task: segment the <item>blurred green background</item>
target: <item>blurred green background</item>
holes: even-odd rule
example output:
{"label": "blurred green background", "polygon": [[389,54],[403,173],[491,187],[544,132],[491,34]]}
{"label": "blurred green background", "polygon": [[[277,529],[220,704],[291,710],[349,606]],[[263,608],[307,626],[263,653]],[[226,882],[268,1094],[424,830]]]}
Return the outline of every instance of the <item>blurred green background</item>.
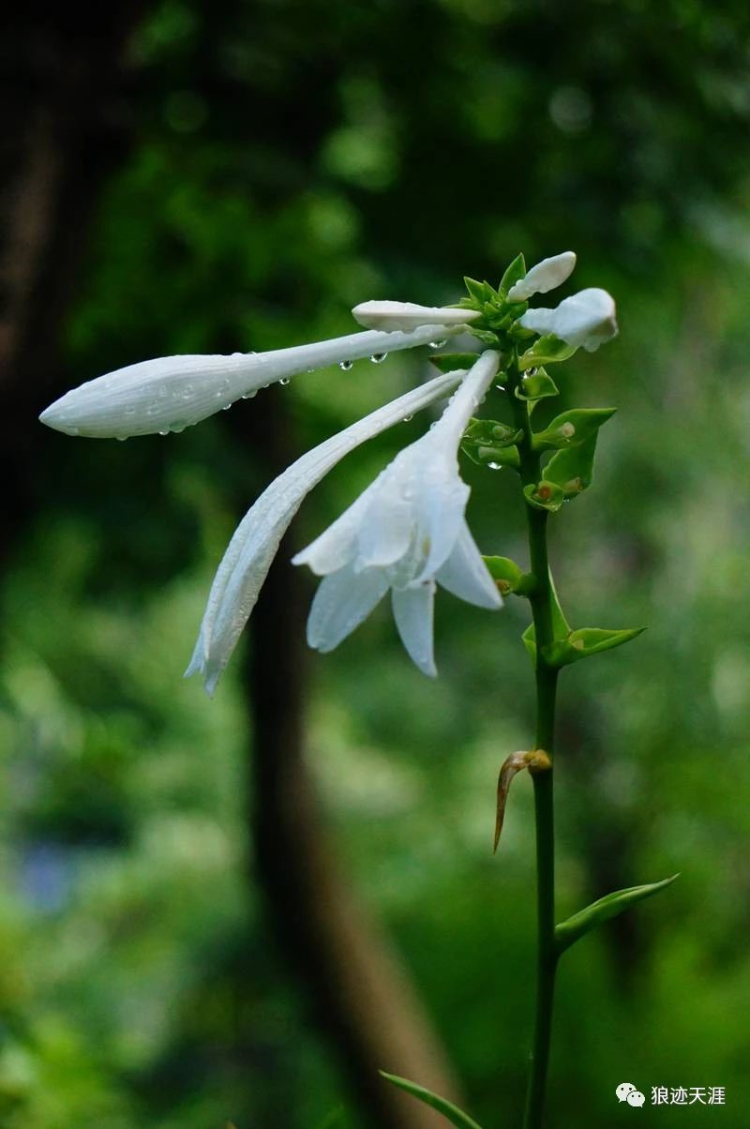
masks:
{"label": "blurred green background", "polygon": [[[429,374],[426,352],[300,377],[179,435],[114,442],[73,440],[37,426],[34,414],[68,387],[129,362],[169,353],[261,350],[353,331],[350,306],[375,296],[438,304],[458,300],[464,273],[495,282],[520,249],[530,261],[571,248],[580,255],[575,286],[604,285],[617,299],[622,334],[613,345],[561,368],[562,404],[619,408],[601,435],[595,488],[553,521],[552,554],[565,607],[575,626],[649,626],[634,645],[572,669],[562,679],[558,784],[560,916],[613,889],[682,873],[674,887],[579,944],[562,963],[552,1064],[550,1126],[747,1126],[750,989],[749,923],[750,521],[750,317],[750,29],[746,4],[640,0],[169,0],[52,17],[34,6],[14,14],[3,52],[14,93],[5,114],[75,111],[55,132],[65,162],[62,182],[49,171],[18,197],[32,215],[61,182],[26,294],[28,312],[5,382],[6,507],[1,626],[2,868],[0,1119],[8,1129],[210,1129],[313,1129],[411,1124],[378,1105],[376,1068],[407,1069],[399,1057],[347,1063],[346,999],[327,1014],[324,983],[337,978],[352,938],[320,955],[305,933],[309,905],[294,898],[310,845],[264,806],[275,750],[256,734],[300,723],[318,829],[330,842],[330,867],[363,923],[357,944],[370,954],[386,949],[412,984],[404,1009],[421,1009],[467,1107],[486,1129],[519,1126],[533,1003],[533,826],[529,780],[515,782],[499,856],[490,856],[496,772],[508,752],[528,746],[533,720],[532,673],[519,639],[528,611],[520,600],[493,616],[441,596],[437,616],[438,683],[423,678],[404,656],[385,606],[331,656],[300,656],[311,580],[283,572],[212,702],[183,677],[212,575],[236,522],[280,464]],[[298,548],[323,529],[426,422],[416,417],[351,456],[310,496],[291,539]],[[483,549],[525,561],[523,509],[511,476],[466,465],[472,526]],[[725,1107],[619,1107],[613,1090],[620,1084],[726,1088]],[[32,164],[34,137],[16,114],[18,186]],[[399,1044],[390,1014],[384,1043]]]}

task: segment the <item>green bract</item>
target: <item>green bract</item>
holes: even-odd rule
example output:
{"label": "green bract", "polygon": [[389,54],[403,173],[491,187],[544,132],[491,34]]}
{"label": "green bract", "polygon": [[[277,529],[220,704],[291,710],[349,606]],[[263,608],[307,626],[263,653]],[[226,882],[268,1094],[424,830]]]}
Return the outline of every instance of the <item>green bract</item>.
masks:
{"label": "green bract", "polygon": [[557,953],[560,954],[595,927],[616,916],[636,903],[661,891],[673,883],[679,875],[675,875],[656,883],[640,885],[611,893],[598,900],[560,924],[555,929],[555,941]]}
{"label": "green bract", "polygon": [[476,1122],[452,1103],[436,1095],[424,1087],[403,1078],[380,1071],[381,1076],[393,1084],[424,1104],[442,1114],[448,1122],[458,1129],[482,1129]]}

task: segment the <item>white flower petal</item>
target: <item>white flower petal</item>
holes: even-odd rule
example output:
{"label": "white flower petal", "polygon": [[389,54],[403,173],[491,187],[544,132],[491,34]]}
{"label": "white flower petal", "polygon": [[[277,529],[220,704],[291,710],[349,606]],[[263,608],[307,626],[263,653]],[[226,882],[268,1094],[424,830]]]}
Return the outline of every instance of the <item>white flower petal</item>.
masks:
{"label": "white flower petal", "polygon": [[575,253],[568,251],[541,261],[529,270],[524,278],[515,284],[508,292],[508,299],[512,302],[521,302],[527,300],[536,294],[548,292],[564,283],[574,270],[576,263],[576,257]]}
{"label": "white flower petal", "polygon": [[436,574],[436,579],[440,585],[461,599],[484,608],[495,609],[503,606],[503,601],[471,534],[465,521],[451,554]]}
{"label": "white flower petal", "polygon": [[388,590],[388,582],[382,569],[369,569],[356,573],[351,565],[327,576],[321,581],[313,601],[307,624],[307,640],[309,645],[323,653],[331,651],[357,627],[363,622]]}
{"label": "white flower petal", "polygon": [[[404,643],[415,662],[427,673],[435,674],[432,656],[432,606],[434,595],[434,575],[451,555],[465,525],[464,514],[470,490],[460,477],[456,451],[465,427],[498,372],[499,354],[489,351],[481,355],[463,379],[441,417],[422,438],[403,450],[349,509],[315,542],[295,558],[295,563],[307,563],[330,578],[344,574],[379,575],[386,587],[392,587],[394,612]],[[483,591],[478,599],[492,607],[498,606],[499,594]],[[478,580],[473,576],[472,597],[476,599]],[[330,599],[331,586],[326,586],[326,599]]]}
{"label": "white flower petal", "polygon": [[602,344],[616,336],[618,332],[614,299],[604,289],[588,288],[564,300],[554,309],[541,308],[528,310],[519,320],[519,324],[540,334],[552,333],[568,344],[593,352]]}
{"label": "white flower petal", "polygon": [[357,553],[357,544],[363,517],[377,484],[377,479],[355,501],[351,506],[320,535],[304,549],[293,557],[292,563],[296,565],[306,565],[317,575],[322,576],[336,571],[352,562]]}
{"label": "white flower petal", "polygon": [[429,437],[434,442],[457,451],[464,431],[469,421],[483,401],[488,390],[498,370],[500,357],[496,351],[488,350],[481,354],[457,389]]}
{"label": "white flower petal", "polygon": [[437,336],[457,331],[439,323],[426,326],[421,322],[419,328],[401,333],[363,332],[317,343],[253,354],[171,356],[134,364],[88,382],[67,393],[45,410],[39,418],[50,427],[68,434],[99,438],[119,438],[181,430],[197,423],[244,396],[250,396],[267,385],[304,372],[340,363],[428,344]]}
{"label": "white flower petal", "polygon": [[[473,320],[481,316],[480,311],[465,310],[447,307],[429,307],[407,302],[385,301],[370,301],[360,304],[352,310],[353,316],[360,324],[369,328],[390,331],[415,329],[421,326],[428,325],[442,328],[444,337],[446,328],[456,329],[464,326]],[[439,333],[433,332],[433,337],[438,337]]]}
{"label": "white flower petal", "polygon": [[434,611],[435,581],[430,580],[404,589],[394,589],[392,595],[392,604],[395,621],[402,641],[409,655],[421,671],[432,678],[437,675],[434,659],[433,621]]}
{"label": "white flower petal", "polygon": [[385,472],[378,477],[366,493],[368,504],[363,516],[357,538],[355,566],[357,570],[373,567],[386,567],[399,560],[409,548],[412,531],[412,508],[410,500],[391,465]]}
{"label": "white flower petal", "polygon": [[413,579],[418,580],[433,575],[451,553],[462,524],[471,489],[460,479],[457,464],[451,477],[434,483],[430,489],[425,489],[421,492],[415,509],[421,536],[421,542],[418,547],[424,562]]}
{"label": "white flower petal", "polygon": [[213,692],[252,611],[282,537],[306,495],[342,458],[362,443],[402,420],[404,416],[422,409],[448,393],[464,374],[453,372],[439,377],[380,408],[305,454],[271,483],[247,513],[235,532],[216,573],[193,656],[185,675],[202,672],[208,693]]}

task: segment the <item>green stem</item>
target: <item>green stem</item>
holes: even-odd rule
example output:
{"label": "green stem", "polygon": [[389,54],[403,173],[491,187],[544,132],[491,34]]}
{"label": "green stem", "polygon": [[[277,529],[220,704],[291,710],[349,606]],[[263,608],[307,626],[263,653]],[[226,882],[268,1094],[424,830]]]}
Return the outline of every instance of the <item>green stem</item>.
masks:
{"label": "green stem", "polygon": [[[554,993],[557,959],[554,936],[555,873],[554,842],[553,770],[549,767],[533,773],[536,832],[537,899],[538,939],[537,946],[537,990],[535,1024],[524,1124],[524,1129],[541,1129],[550,1051]],[[536,685],[537,707],[536,748],[544,750],[552,761],[554,752],[555,707],[558,671],[546,663],[542,649],[554,639],[552,611],[553,601],[547,550],[547,512],[527,505],[530,568],[536,582],[530,599],[536,636]],[[519,446],[522,484],[537,483],[541,475],[540,456],[532,448],[532,434],[528,409],[513,393],[519,374],[512,372],[509,393],[516,424],[524,430],[524,439]]]}

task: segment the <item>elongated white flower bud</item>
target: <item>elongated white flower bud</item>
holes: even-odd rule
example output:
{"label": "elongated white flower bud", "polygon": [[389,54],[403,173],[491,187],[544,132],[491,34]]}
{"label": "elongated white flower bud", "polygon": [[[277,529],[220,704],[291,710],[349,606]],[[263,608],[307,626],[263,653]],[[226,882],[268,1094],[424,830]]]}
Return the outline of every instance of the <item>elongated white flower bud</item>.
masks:
{"label": "elongated white flower bud", "polygon": [[614,338],[618,332],[614,299],[607,291],[597,288],[588,288],[564,300],[555,309],[537,308],[528,310],[519,320],[519,325],[543,335],[552,334],[568,344],[593,352],[602,344]]}
{"label": "elongated white flower bud", "polygon": [[416,330],[401,333],[365,332],[316,343],[254,354],[171,356],[134,364],[88,382],[65,394],[42,413],[39,420],[53,428],[71,435],[99,438],[121,438],[158,433],[177,432],[206,418],[242,397],[248,397],[270,384],[310,370],[423,345],[451,331],[441,324],[426,325],[423,320]]}
{"label": "elongated white flower bud", "polygon": [[446,307],[428,307],[412,303],[391,301],[369,301],[360,304],[352,310],[353,316],[360,324],[369,328],[387,331],[409,331],[428,323],[442,328],[444,337],[446,328],[454,328],[463,327],[473,320],[481,316],[480,311],[465,310]]}
{"label": "elongated white flower bud", "polygon": [[572,274],[577,261],[575,253],[568,251],[541,261],[529,270],[524,278],[512,286],[508,293],[508,299],[512,302],[521,302],[527,300],[536,294],[549,292],[562,284]]}
{"label": "elongated white flower bud", "polygon": [[450,392],[466,374],[462,370],[440,376],[385,405],[308,452],[288,468],[267,487],[245,516],[235,532],[220,564],[211,588],[198,639],[186,676],[199,672],[203,674],[206,690],[212,694],[255,604],[281,540],[306,495],[340,460],[362,443]]}

